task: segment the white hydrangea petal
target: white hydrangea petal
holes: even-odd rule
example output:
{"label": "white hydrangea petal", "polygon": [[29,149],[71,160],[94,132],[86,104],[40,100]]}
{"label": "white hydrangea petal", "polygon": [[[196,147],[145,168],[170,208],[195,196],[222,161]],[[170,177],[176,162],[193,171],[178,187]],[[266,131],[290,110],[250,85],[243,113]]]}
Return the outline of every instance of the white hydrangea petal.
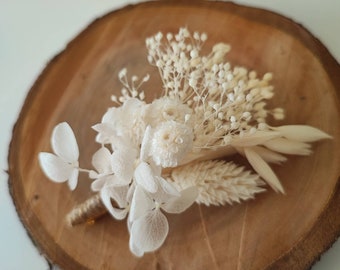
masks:
{"label": "white hydrangea petal", "polygon": [[146,161],[149,155],[150,151],[151,144],[153,131],[152,130],[151,126],[147,126],[144,134],[141,146],[140,155],[140,160],[145,161]]}
{"label": "white hydrangea petal", "polygon": [[162,190],[166,193],[172,196],[179,197],[181,196],[181,193],[170,183],[163,178],[161,176],[159,179],[159,184]]}
{"label": "white hydrangea petal", "polygon": [[120,208],[125,208],[128,204],[127,199],[127,195],[129,188],[129,186],[128,185],[124,186],[117,186],[109,185],[111,186],[106,186],[105,190],[106,189],[107,189],[110,197],[115,200],[115,201]]}
{"label": "white hydrangea petal", "polygon": [[97,179],[91,183],[91,190],[97,192],[95,191],[99,191],[104,187],[106,179],[104,178],[99,178]]}
{"label": "white hydrangea petal", "polygon": [[131,219],[129,217],[127,220],[127,228],[130,235],[130,233],[133,221],[129,220]]}
{"label": "white hydrangea petal", "polygon": [[110,172],[112,171],[111,164],[111,154],[109,150],[105,147],[101,147],[98,151],[96,151],[92,158],[92,164],[96,170],[100,173],[105,173]]}
{"label": "white hydrangea petal", "polygon": [[105,185],[111,185],[120,186],[120,183],[115,176],[116,175],[109,174],[111,175],[105,175],[101,176],[97,179],[92,182],[91,185],[91,189],[96,192],[96,191],[100,191]]}
{"label": "white hydrangea petal", "polygon": [[152,194],[152,197],[156,202],[161,203],[167,202],[175,197],[176,198],[180,197],[181,194],[180,193],[173,185],[173,184],[167,181],[163,178],[162,177],[158,177],[158,188],[157,192]]}
{"label": "white hydrangea petal", "polygon": [[131,203],[130,210],[129,219],[130,221],[134,221],[139,218],[145,215],[155,207],[155,204],[151,198],[149,197],[141,186],[137,185],[134,192]]}
{"label": "white hydrangea petal", "polygon": [[55,182],[64,182],[68,180],[70,176],[73,169],[71,165],[67,163],[59,157],[53,154],[44,152],[40,152],[38,158],[39,158],[39,162],[42,169],[46,176],[51,180]]}
{"label": "white hydrangea petal", "polygon": [[134,160],[134,156],[124,151],[117,151],[112,154],[111,159],[111,168],[114,173],[119,180],[119,181],[123,183],[128,184],[130,183],[133,175]]}
{"label": "white hydrangea petal", "polygon": [[127,198],[127,201],[130,205],[132,200],[132,199],[135,189],[135,185],[133,184],[131,184],[128,190],[126,198]]}
{"label": "white hydrangea petal", "polygon": [[110,142],[112,136],[115,136],[114,126],[108,123],[101,123],[93,126],[91,128],[98,132],[98,134],[96,140],[97,142],[102,143],[106,143]]}
{"label": "white hydrangea petal", "polygon": [[267,163],[251,148],[245,148],[244,151],[245,154],[247,159],[255,171],[277,192],[285,193],[283,188],[279,180],[273,171]]}
{"label": "white hydrangea petal", "polygon": [[112,136],[112,141],[111,145],[113,152],[119,151],[127,153],[134,159],[137,157],[138,152],[136,148],[133,145],[128,137],[124,137],[116,135]]}
{"label": "white hydrangea petal", "polygon": [[68,185],[70,189],[70,190],[74,191],[76,187],[78,182],[79,170],[76,168],[74,168],[71,173],[68,181]]}
{"label": "white hydrangea petal", "polygon": [[286,125],[282,126],[273,128],[275,130],[280,132],[282,136],[283,136],[288,139],[303,142],[312,142],[324,139],[329,139],[333,137],[330,135],[314,127],[313,127],[306,125]]}
{"label": "white hydrangea petal", "polygon": [[92,170],[90,170],[89,174],[89,178],[94,179],[96,179],[100,177],[100,173],[99,175],[96,171]]}
{"label": "white hydrangea petal", "polygon": [[119,109],[114,107],[111,108],[110,107],[104,115],[103,115],[102,119],[102,123],[111,123],[115,121],[117,116],[116,117],[118,110],[119,112]]}
{"label": "white hydrangea petal", "polygon": [[169,201],[164,203],[162,206],[162,209],[169,213],[180,213],[184,211],[192,205],[195,201],[198,195],[198,191],[197,187],[193,186],[180,191],[181,195],[177,199],[176,197]]}
{"label": "white hydrangea petal", "polygon": [[146,215],[134,221],[131,228],[131,237],[133,238],[133,242],[137,248],[137,249],[141,250],[145,252],[151,252],[156,250],[162,245],[165,240],[168,233],[169,227],[168,222],[165,216],[159,210],[155,210],[150,212]]}
{"label": "white hydrangea petal", "polygon": [[132,235],[130,235],[129,246],[130,250],[134,255],[138,257],[142,257],[144,255],[144,251],[139,248],[135,245],[134,240]]}
{"label": "white hydrangea petal", "polygon": [[[125,101],[120,107],[116,108],[112,108],[103,116],[102,123],[112,125],[115,134],[123,138],[133,139],[133,144],[140,144],[141,136],[145,129],[145,124],[142,117],[145,103],[135,98],[132,98]],[[116,146],[119,148],[118,142],[117,144],[114,139],[110,138],[112,141],[113,149],[114,151]]]}
{"label": "white hydrangea petal", "polygon": [[153,160],[150,160],[148,163],[152,169],[152,170],[154,173],[154,175],[159,176],[161,175],[163,167],[162,169],[162,166],[157,165]]}
{"label": "white hydrangea petal", "polygon": [[51,144],[54,152],[63,159],[68,162],[73,162],[78,161],[79,155],[79,151],[77,142],[74,134],[70,126],[65,122],[59,124],[54,128],[51,139]]}
{"label": "white hydrangea petal", "polygon": [[150,165],[145,162],[141,162],[137,167],[135,170],[134,174],[134,178],[135,178],[137,184],[141,186],[147,191],[151,193],[155,193],[157,190],[157,177],[154,173]]}
{"label": "white hydrangea petal", "polygon": [[274,151],[285,154],[302,155],[309,155],[312,153],[310,144],[297,141],[293,141],[285,138],[275,138],[264,143],[264,146]]}
{"label": "white hydrangea petal", "polygon": [[121,220],[125,219],[128,213],[129,212],[125,209],[112,208],[110,211],[110,213],[115,219],[120,220]]}
{"label": "white hydrangea petal", "polygon": [[258,131],[252,134],[247,134],[241,137],[233,137],[231,143],[232,146],[237,147],[248,147],[257,145],[265,143],[267,141],[280,136],[280,133],[275,131]]}
{"label": "white hydrangea petal", "polygon": [[111,193],[109,189],[107,188],[102,188],[100,192],[100,196],[103,203],[106,208],[113,217],[118,220],[121,220],[125,218],[127,214],[127,210],[125,209],[119,209],[112,206],[110,194]]}

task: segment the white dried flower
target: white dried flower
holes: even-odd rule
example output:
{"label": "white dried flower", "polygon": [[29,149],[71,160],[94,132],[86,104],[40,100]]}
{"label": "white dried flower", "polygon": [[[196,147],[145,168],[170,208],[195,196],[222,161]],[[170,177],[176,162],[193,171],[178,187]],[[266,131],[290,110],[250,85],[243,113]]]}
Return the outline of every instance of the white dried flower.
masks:
{"label": "white dried flower", "polygon": [[164,167],[162,168],[171,167],[176,167],[191,149],[193,144],[193,136],[192,129],[186,125],[173,121],[166,121],[168,122],[163,122],[154,129],[150,146],[149,154],[157,165]]}
{"label": "white dried flower", "polygon": [[125,101],[123,105],[117,108],[115,107],[110,108],[104,115],[102,119],[102,123],[94,126],[94,129],[100,133],[96,137],[97,142],[106,144],[107,143],[115,144],[116,137],[118,136],[123,138],[127,138],[134,146],[138,146],[141,142],[146,126],[146,124],[143,118],[144,116],[144,111],[146,107],[146,104],[138,99],[132,98]]}
{"label": "white dried flower", "polygon": [[79,152],[77,142],[73,132],[70,126],[65,122],[64,122],[55,126],[55,127],[52,133],[51,142],[52,148],[55,154],[48,153],[44,152],[39,153],[39,162],[42,169],[48,178],[55,182],[63,182],[68,181],[69,188],[73,191],[76,187],[78,182],[79,166],[78,157],[79,159]]}
{"label": "white dried flower", "polygon": [[[147,108],[145,114],[145,118],[149,125],[155,127],[162,122],[169,121],[175,121],[184,124],[188,122],[188,116],[192,116],[192,109],[187,105],[182,103],[181,99],[176,98],[172,98],[165,96],[160,98],[153,101]],[[192,117],[190,125],[193,121]]]}
{"label": "white dried flower", "polygon": [[[108,211],[115,219],[120,220],[124,219],[128,214],[130,207],[132,197],[135,187],[134,185],[119,186],[113,185],[105,185],[100,191],[101,200]],[[111,200],[114,200],[117,206],[113,207]]]}
{"label": "white dried flower", "polygon": [[156,193],[148,193],[141,187],[137,185],[132,200],[129,218],[130,228],[130,241],[129,243],[130,249],[136,256],[140,257],[146,252],[152,252],[159,248],[165,240],[168,233],[169,227],[167,219],[161,210],[170,213],[180,213],[184,211],[193,204],[197,196],[197,187],[190,187],[178,193],[175,188],[168,182],[161,178]]}

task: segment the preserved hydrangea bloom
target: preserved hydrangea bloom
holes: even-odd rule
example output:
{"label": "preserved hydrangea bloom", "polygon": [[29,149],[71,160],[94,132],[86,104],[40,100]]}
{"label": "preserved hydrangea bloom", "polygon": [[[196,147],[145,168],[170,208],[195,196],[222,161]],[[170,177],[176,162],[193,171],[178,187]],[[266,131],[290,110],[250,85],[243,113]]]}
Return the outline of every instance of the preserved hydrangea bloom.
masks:
{"label": "preserved hydrangea bloom", "polygon": [[56,125],[52,133],[51,142],[52,148],[55,154],[48,153],[44,152],[39,153],[39,162],[42,169],[48,178],[55,182],[63,182],[67,181],[70,189],[73,190],[76,188],[78,182],[79,166],[78,157],[79,159],[79,151],[76,139],[72,130],[70,126],[65,122]]}
{"label": "preserved hydrangea bloom", "polygon": [[132,144],[138,146],[142,139],[146,125],[143,119],[144,113],[146,107],[146,103],[136,98],[130,98],[125,101],[122,106],[118,107],[113,107],[108,110],[104,115],[102,119],[102,123],[94,126],[94,129],[100,133],[97,136],[97,142],[102,143],[114,143],[115,136],[128,137]]}
{"label": "preserved hydrangea bloom", "polygon": [[[100,190],[100,193],[101,199],[103,203],[109,212],[115,219],[120,220],[124,219],[127,215],[129,211],[131,201],[134,190],[134,185],[129,186],[129,185],[124,186],[106,185],[105,187]],[[116,203],[118,207],[113,206],[111,200],[112,198]]]}
{"label": "preserved hydrangea bloom", "polygon": [[159,248],[165,240],[168,233],[169,227],[167,219],[161,210],[168,213],[177,214],[183,212],[194,203],[198,193],[197,188],[193,186],[185,189],[179,192],[168,182],[162,178],[159,179],[157,193],[147,193],[141,186],[137,185],[132,198],[129,218],[130,230],[130,241],[129,243],[130,249],[136,256],[140,257],[146,252],[152,252]]}

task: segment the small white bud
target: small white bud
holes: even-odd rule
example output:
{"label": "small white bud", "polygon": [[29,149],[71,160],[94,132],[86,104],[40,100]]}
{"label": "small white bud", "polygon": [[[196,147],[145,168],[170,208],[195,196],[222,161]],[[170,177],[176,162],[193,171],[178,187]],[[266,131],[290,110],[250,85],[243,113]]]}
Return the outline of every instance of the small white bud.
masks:
{"label": "small white bud", "polygon": [[155,37],[156,41],[160,41],[162,39],[163,35],[161,32],[158,32]]}
{"label": "small white bud", "polygon": [[273,74],[271,73],[266,73],[265,75],[264,73],[263,80],[268,81],[272,80],[273,78]]}
{"label": "small white bud", "polygon": [[143,82],[145,82],[149,81],[150,77],[150,75],[148,74],[143,78]]}
{"label": "small white bud", "polygon": [[120,71],[118,75],[119,79],[121,79],[126,76],[127,72],[127,70],[128,69],[124,68],[121,70]]}
{"label": "small white bud", "polygon": [[200,38],[202,42],[205,42],[207,39],[207,34],[206,33],[202,33]]}
{"label": "small white bud", "polygon": [[193,58],[197,58],[198,56],[198,52],[195,48],[194,50],[191,50],[190,53],[190,57]]}

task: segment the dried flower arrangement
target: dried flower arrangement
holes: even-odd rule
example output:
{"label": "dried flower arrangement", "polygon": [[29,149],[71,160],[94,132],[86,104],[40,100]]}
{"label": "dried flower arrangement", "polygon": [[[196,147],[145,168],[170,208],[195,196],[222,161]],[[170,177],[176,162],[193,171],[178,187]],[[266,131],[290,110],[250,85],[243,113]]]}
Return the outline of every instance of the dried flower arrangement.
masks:
{"label": "dried flower arrangement", "polygon": [[[163,86],[162,96],[149,103],[144,102],[145,94],[141,89],[141,85],[149,80],[149,74],[140,80],[136,75],[128,79],[126,69],[121,70],[119,78],[124,87],[121,92],[121,96],[112,96],[112,101],[119,105],[108,109],[101,122],[92,128],[97,131],[96,142],[100,143],[100,148],[92,157],[93,170],[79,168],[79,151],[75,136],[70,126],[66,123],[60,123],[54,128],[51,139],[51,143],[54,154],[43,152],[39,154],[39,161],[42,169],[48,178],[55,182],[67,182],[71,190],[76,189],[79,172],[85,172],[93,181],[91,187],[97,195],[84,205],[86,217],[95,217],[103,213],[103,209],[92,207],[100,202],[115,219],[121,220],[126,218],[130,235],[129,249],[137,256],[156,250],[163,244],[168,233],[168,221],[163,212],[172,213],[182,213],[195,202],[207,205],[223,205],[250,199],[258,193],[265,191],[266,183],[277,192],[284,193],[284,188],[268,163],[282,163],[288,159],[283,155],[311,155],[311,142],[331,138],[329,135],[313,127],[301,125],[288,125],[276,127],[268,125],[266,118],[270,115],[279,120],[284,118],[284,110],[280,108],[267,109],[267,101],[273,97],[272,74],[267,73],[260,79],[255,72],[242,67],[233,67],[224,59],[230,49],[229,45],[222,43],[214,45],[210,54],[205,56],[200,54],[207,35],[196,32],[192,34],[185,28],[181,28],[177,34],[167,33],[165,37],[161,32],[146,40],[149,63],[158,68]],[[244,156],[255,171],[250,171],[230,161],[220,159],[236,152]],[[76,210],[73,215],[80,215]]]}

